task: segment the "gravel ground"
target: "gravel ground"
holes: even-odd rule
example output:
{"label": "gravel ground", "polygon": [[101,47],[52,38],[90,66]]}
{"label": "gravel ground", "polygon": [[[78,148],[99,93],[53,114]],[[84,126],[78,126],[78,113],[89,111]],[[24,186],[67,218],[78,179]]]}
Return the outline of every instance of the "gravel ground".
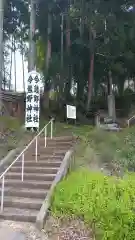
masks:
{"label": "gravel ground", "polygon": [[46,232],[41,232],[37,230],[37,229],[34,225],[34,224],[18,222],[8,221],[0,221],[0,228],[4,228],[4,229],[8,228],[12,230],[14,230],[18,232],[23,233],[26,238],[26,240],[50,240],[45,233]]}
{"label": "gravel ground", "polygon": [[35,226],[34,224],[18,222],[8,221],[0,221],[0,229],[10,230],[15,231],[21,233],[25,236],[26,240],[95,240],[93,239],[91,230],[87,228],[81,220],[73,220],[75,219],[69,220],[62,220],[62,221],[52,218],[54,217],[49,217],[49,218],[46,223],[45,226],[44,230],[40,232]]}
{"label": "gravel ground", "polygon": [[73,219],[67,220],[67,219],[62,220],[54,219],[53,217],[49,217],[45,225],[45,230],[48,235],[49,239],[50,240],[94,240],[94,238],[92,238],[92,231],[85,226],[83,222],[84,221]]}

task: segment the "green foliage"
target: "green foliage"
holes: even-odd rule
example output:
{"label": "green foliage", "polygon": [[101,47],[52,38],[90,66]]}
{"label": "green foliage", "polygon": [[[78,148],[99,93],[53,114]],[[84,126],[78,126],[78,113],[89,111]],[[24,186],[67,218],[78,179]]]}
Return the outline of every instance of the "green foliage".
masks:
{"label": "green foliage", "polygon": [[28,0],[21,0],[23,1],[17,0],[6,0],[8,1],[4,1],[4,29],[5,37],[8,38],[10,34],[14,34],[17,38],[21,28],[21,33],[23,33],[24,35],[24,30],[26,34],[26,32],[28,29],[29,20],[28,7]]}
{"label": "green foliage", "polygon": [[[78,84],[76,101],[78,105],[81,99],[85,108],[88,89],[88,78],[90,70],[90,56],[93,51],[95,56],[94,61],[94,79],[93,86],[95,95],[96,97],[100,90],[100,83],[104,83],[107,88],[108,70],[112,70],[113,81],[118,89],[119,94],[123,92],[123,88],[125,79],[134,78],[135,74],[134,65],[134,58],[135,46],[134,39],[135,31],[134,27],[135,21],[135,16],[133,11],[127,11],[128,7],[132,5],[133,1],[122,1],[110,0],[87,1],[77,0],[70,2],[71,6],[68,9],[69,1],[55,0],[48,1],[38,1],[36,4],[36,27],[39,31],[39,41],[37,41],[37,69],[43,73],[46,85],[47,86],[54,86],[59,91],[60,99],[67,100],[69,98],[70,92],[71,79],[74,79],[74,82]],[[14,33],[16,38],[28,39],[29,19],[29,14],[28,10],[29,2],[28,0],[7,0],[5,4],[4,21],[4,32],[6,37],[8,38]],[[46,72],[46,61],[47,39],[50,39],[52,52],[49,67]],[[63,50],[62,52],[61,39],[61,13],[68,13],[64,14],[63,35]],[[67,47],[66,38],[67,32],[70,32],[71,45],[69,49]],[[96,37],[94,41],[91,37],[91,36],[94,31]],[[49,13],[51,18],[51,25],[48,20]],[[63,56],[60,57],[63,51]]]}
{"label": "green foliage", "polygon": [[[71,6],[69,10],[67,6],[68,1],[57,1],[41,1],[38,7],[37,26],[39,29],[40,35],[43,40],[43,44],[40,50],[40,54],[38,56],[38,68],[45,74],[45,52],[47,36],[47,29],[50,28],[50,33],[49,38],[51,42],[52,52],[52,59],[50,62],[48,74],[51,79],[51,83],[57,89],[61,89],[60,93],[62,99],[66,100],[68,94],[62,94],[67,91],[70,96],[70,81],[72,77],[78,85],[77,98],[77,103],[82,100],[85,106],[85,101],[87,97],[89,69],[90,67],[90,54],[94,51],[95,58],[94,59],[94,79],[93,86],[96,97],[100,89],[100,83],[104,83],[107,88],[108,70],[112,70],[113,81],[118,89],[119,94],[123,93],[124,80],[134,76],[134,50],[135,52],[134,36],[135,32],[133,27],[135,22],[133,11],[127,11],[129,5],[129,1],[119,1],[113,0],[105,1],[83,1],[79,0],[71,1]],[[63,58],[63,65],[60,64],[60,54],[62,54],[61,47],[61,17],[60,13],[66,12],[68,11],[67,17],[64,16],[64,36],[63,47],[64,51]],[[69,22],[71,45],[68,53],[67,49],[66,38],[67,26]],[[52,27],[49,27],[48,22],[48,14],[49,12],[52,20]],[[94,30],[96,37],[96,41],[92,40],[91,36]],[[62,77],[59,80],[55,77],[57,73]],[[64,85],[68,82],[69,89]],[[71,71],[69,71],[69,66],[70,64]],[[48,81],[46,77],[44,81]]]}
{"label": "green foliage", "polygon": [[42,71],[44,71],[46,66],[45,62],[46,54],[47,44],[42,41],[44,40],[40,39],[39,39],[36,44],[37,48],[37,68],[41,70]]}
{"label": "green foliage", "polygon": [[96,130],[92,131],[90,137],[91,141],[91,145],[95,150],[95,151],[100,157],[102,162],[109,164],[115,163],[122,167],[131,171],[135,171],[135,157],[134,159],[135,153],[135,149],[134,145],[135,141],[135,129],[133,126],[132,128],[123,130],[122,132],[118,133],[107,132],[100,130],[94,129]]}
{"label": "green foliage", "polygon": [[116,179],[112,177],[107,177],[102,174],[98,173],[93,173],[85,169],[81,169],[77,171],[72,173],[57,186],[55,192],[52,199],[52,211],[55,216],[69,216],[74,215],[78,218],[84,219],[84,220],[92,229],[95,234],[95,239],[106,240],[112,240],[116,239],[121,240],[125,239],[128,240],[135,240],[135,214],[134,210],[135,206],[135,176],[134,174],[126,176],[122,179]]}
{"label": "green foliage", "polygon": [[[75,162],[72,164],[76,167],[84,165],[90,165],[91,161],[99,160],[101,165],[105,163],[110,170],[112,170],[112,167],[116,165],[123,170],[135,171],[135,146],[134,148],[135,142],[135,127],[125,129],[121,132],[110,132],[104,131],[100,129],[94,128],[90,125],[78,125],[80,126],[67,124],[56,122],[54,124],[54,135],[68,135],[72,134],[73,136],[78,137],[79,135],[79,140],[77,148],[77,153],[75,157]],[[43,118],[43,122],[42,127],[45,123]]]}

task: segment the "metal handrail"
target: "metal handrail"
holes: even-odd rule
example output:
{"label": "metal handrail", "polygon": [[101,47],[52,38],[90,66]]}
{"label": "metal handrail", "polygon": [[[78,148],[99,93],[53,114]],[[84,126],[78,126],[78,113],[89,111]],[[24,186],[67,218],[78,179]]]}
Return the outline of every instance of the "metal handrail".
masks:
{"label": "metal handrail", "polygon": [[43,128],[32,140],[23,150],[18,156],[2,174],[1,173],[0,180],[2,180],[1,197],[1,213],[3,210],[4,200],[4,196],[5,180],[5,176],[6,174],[11,168],[18,160],[18,158],[19,160],[21,156],[22,158],[22,165],[21,180],[23,183],[24,179],[24,155],[25,153],[32,144],[33,143],[35,142],[35,159],[37,163],[38,159],[37,160],[38,153],[38,138],[42,133],[44,130],[44,141],[45,139],[44,145],[45,149],[47,145],[47,128],[50,123],[51,125],[51,140],[53,137],[53,120],[55,119],[51,119]]}
{"label": "metal handrail", "polygon": [[135,115],[134,115],[130,118],[129,118],[127,122],[129,128],[129,124],[130,120],[133,120],[131,119],[135,118]]}

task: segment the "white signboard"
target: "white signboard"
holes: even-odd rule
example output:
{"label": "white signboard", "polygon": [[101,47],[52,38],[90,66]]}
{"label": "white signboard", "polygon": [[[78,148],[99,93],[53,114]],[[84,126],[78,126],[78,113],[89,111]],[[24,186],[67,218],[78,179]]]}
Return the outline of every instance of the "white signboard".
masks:
{"label": "white signboard", "polygon": [[25,127],[28,128],[39,128],[39,124],[40,106],[40,75],[35,71],[33,71],[28,74],[28,77],[26,89],[26,104],[25,121]]}
{"label": "white signboard", "polygon": [[74,106],[68,105],[66,106],[67,108],[67,118],[70,119],[76,119],[76,107]]}

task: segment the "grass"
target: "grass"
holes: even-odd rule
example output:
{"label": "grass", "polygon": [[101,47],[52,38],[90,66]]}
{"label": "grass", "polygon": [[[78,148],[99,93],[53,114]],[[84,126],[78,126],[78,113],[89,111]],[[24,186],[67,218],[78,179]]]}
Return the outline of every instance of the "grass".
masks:
{"label": "grass", "polygon": [[135,240],[135,230],[134,226],[135,222],[135,214],[134,210],[135,206],[135,175],[133,174],[119,180],[113,177],[104,176],[102,173],[93,173],[86,169],[83,168],[73,172],[56,187],[55,193],[52,199],[52,210],[53,216],[61,218],[62,217],[68,218],[72,216],[78,218],[82,219],[92,230],[95,239],[110,240],[118,239],[119,240]]}
{"label": "grass", "polygon": [[99,157],[101,162],[107,163],[111,168],[112,164],[118,168],[123,168],[124,170],[135,171],[135,157],[134,159],[135,153],[135,127],[131,127],[133,128],[123,130],[123,131],[119,133],[105,132],[104,132],[100,130],[94,130],[91,134],[91,144],[96,153]]}
{"label": "grass", "polygon": [[16,118],[8,116],[9,117],[3,116],[1,116],[0,119],[0,159],[1,159],[5,156],[6,156],[9,151],[18,147],[23,147],[30,139],[32,134],[28,132],[24,132],[22,128],[23,122]]}
{"label": "grass", "polygon": [[[98,129],[94,128],[91,126],[85,125],[83,126],[71,125],[64,123],[55,122],[54,125],[54,133],[53,131],[54,136],[71,135],[75,136],[79,136],[80,142],[77,147],[76,152],[75,160],[72,166],[77,167],[80,165],[86,165],[92,162],[97,162],[101,165],[106,165],[108,169],[114,172],[118,172],[120,168],[123,172],[124,170],[135,171],[135,157],[134,159],[135,151],[135,126],[129,129],[125,129],[121,132],[108,132]],[[49,122],[43,119],[41,125],[42,127]],[[50,126],[48,126],[48,136],[50,133]]]}
{"label": "grass", "polygon": [[87,138],[90,133],[91,129],[93,129],[93,127],[88,125],[79,126],[75,125],[71,125],[69,124],[56,122],[55,124],[54,122],[54,134],[57,135],[72,135],[78,137],[78,136],[82,139]]}
{"label": "grass", "polygon": [[[56,122],[54,125],[54,136],[67,135],[79,136],[80,140],[76,150],[74,161],[72,161],[72,167],[73,169],[79,166],[88,166],[91,162],[95,163],[96,162],[100,162],[100,165],[106,164],[109,169],[118,169],[120,168],[126,170],[135,171],[135,157],[134,159],[135,151],[135,127],[129,128],[131,129],[126,129],[119,133],[106,132],[102,130],[96,129],[91,126],[86,125],[82,126],[72,125]],[[8,146],[9,150],[12,149],[23,136],[21,135],[20,128],[22,124],[18,119],[10,117],[0,117],[0,132],[1,132],[8,136],[6,144]],[[40,129],[47,124],[49,120],[41,119]],[[48,126],[48,136],[50,133],[50,126]]]}
{"label": "grass", "polygon": [[0,119],[0,156],[1,158],[5,156],[7,153],[9,151],[16,147],[17,143],[21,136],[20,131],[21,123],[18,119],[10,117],[1,116]]}
{"label": "grass", "polygon": [[[56,123],[56,128],[64,133],[70,132],[75,136],[80,136],[80,141],[77,147],[74,160],[72,163],[70,171],[67,177],[63,181],[59,183],[52,198],[52,206],[51,210],[52,214],[55,218],[74,218],[83,220],[92,230],[93,240],[112,240],[116,239],[121,240],[134,240],[135,238],[135,192],[135,146],[135,126],[129,129],[125,129],[119,133],[106,132],[102,130],[96,129],[89,126],[79,126],[61,125]],[[105,164],[112,170],[123,171],[122,178],[118,178],[115,176],[108,176],[100,172],[92,172],[90,163],[100,162],[101,166]],[[115,172],[112,173],[116,176]]]}
{"label": "grass", "polygon": [[1,131],[5,131],[9,130],[11,131],[15,131],[19,129],[22,123],[21,122],[21,121],[16,118],[8,116],[9,117],[5,116],[0,116],[0,129]]}
{"label": "grass", "polygon": [[[94,128],[91,126],[85,125],[83,126],[71,125],[64,123],[54,122],[54,136],[71,135],[75,136],[79,136],[80,142],[77,147],[76,151],[75,160],[72,165],[72,167],[84,166],[88,165],[92,162],[98,162],[100,166],[105,165],[110,171],[118,173],[121,168],[122,173],[124,170],[135,171],[135,157],[134,159],[135,153],[135,127],[129,128],[130,129],[125,129],[121,132],[108,132],[98,129]],[[49,122],[43,119],[41,125],[42,127]],[[50,134],[50,126],[48,126],[48,134]]]}

